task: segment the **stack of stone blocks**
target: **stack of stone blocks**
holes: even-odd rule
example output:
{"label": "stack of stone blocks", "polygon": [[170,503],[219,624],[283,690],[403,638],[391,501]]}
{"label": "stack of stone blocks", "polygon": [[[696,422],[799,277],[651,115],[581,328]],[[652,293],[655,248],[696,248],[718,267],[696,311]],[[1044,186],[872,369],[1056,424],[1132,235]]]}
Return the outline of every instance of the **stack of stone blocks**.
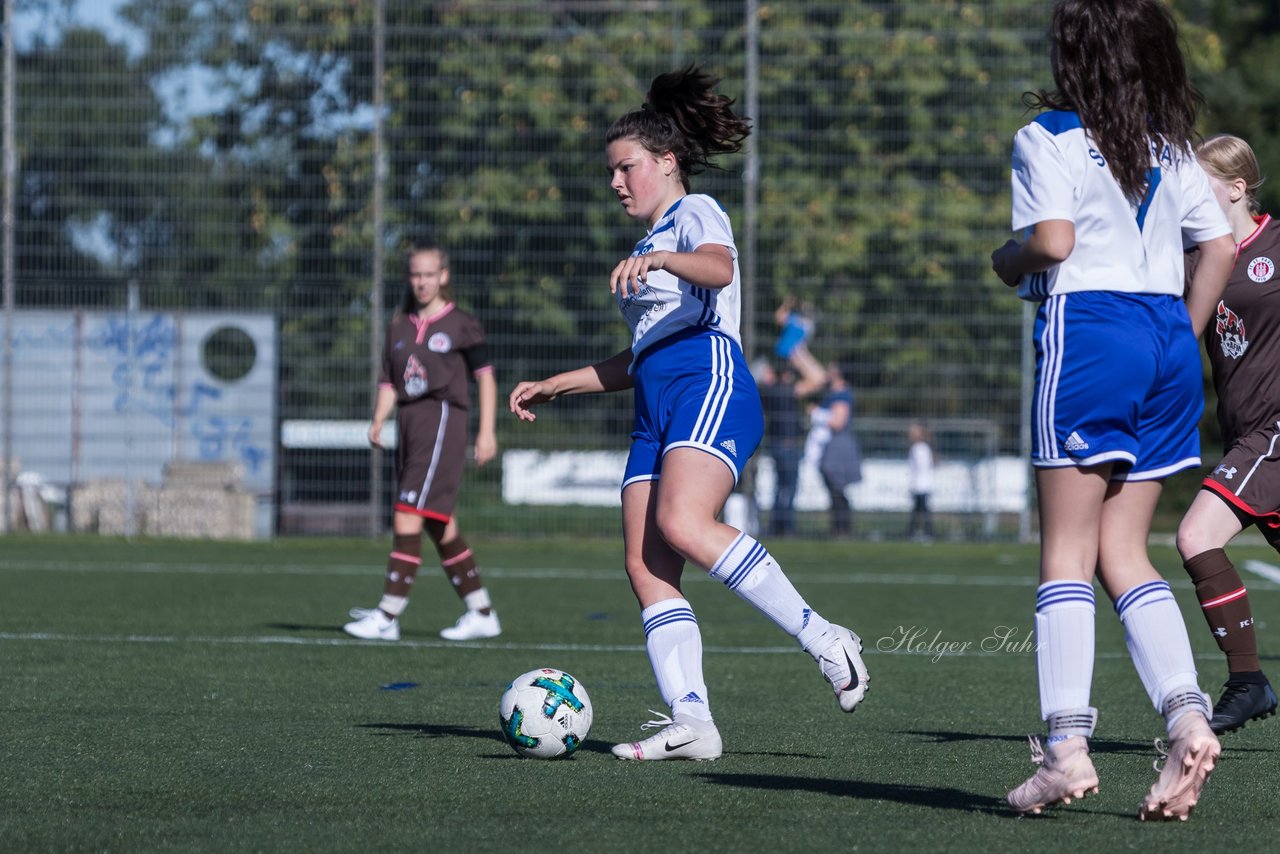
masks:
{"label": "stack of stone blocks", "polygon": [[135,481],[132,498],[133,526],[129,525],[130,500],[128,484],[124,479],[104,478],[90,480],[73,491],[71,501],[71,530],[104,534],[230,540],[254,539],[254,495],[244,489],[244,469],[239,463],[172,461],[165,465],[161,485]]}

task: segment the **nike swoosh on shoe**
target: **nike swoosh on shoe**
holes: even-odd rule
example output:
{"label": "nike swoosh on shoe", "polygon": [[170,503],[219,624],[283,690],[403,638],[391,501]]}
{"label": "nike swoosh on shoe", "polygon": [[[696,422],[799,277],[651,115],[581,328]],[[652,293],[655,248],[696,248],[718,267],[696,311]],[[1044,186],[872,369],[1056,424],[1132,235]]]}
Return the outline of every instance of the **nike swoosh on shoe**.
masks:
{"label": "nike swoosh on shoe", "polygon": [[857,688],[860,682],[859,676],[853,661],[848,655],[846,650],[846,661],[850,671],[851,680],[842,690],[847,691]]}

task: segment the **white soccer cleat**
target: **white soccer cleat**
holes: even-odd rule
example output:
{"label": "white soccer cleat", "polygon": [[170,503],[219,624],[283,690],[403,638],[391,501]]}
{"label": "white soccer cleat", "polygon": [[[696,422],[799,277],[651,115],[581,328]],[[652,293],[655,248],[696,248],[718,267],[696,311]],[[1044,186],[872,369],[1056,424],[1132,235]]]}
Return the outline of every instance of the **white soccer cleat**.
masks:
{"label": "white soccer cleat", "polygon": [[364,616],[344,625],[342,630],[353,637],[363,639],[393,641],[399,640],[400,636],[398,620],[375,608],[367,611]]}
{"label": "white soccer cleat", "polygon": [[648,761],[678,759],[689,759],[697,761],[715,760],[722,755],[722,740],[713,722],[706,722],[693,719],[683,719],[678,722],[654,710],[650,710],[657,718],[640,726],[642,730],[660,728],[659,732],[638,742],[615,745],[612,749],[614,756],[620,759],[632,761]]}
{"label": "white soccer cleat", "polygon": [[1099,780],[1089,754],[1087,739],[1082,736],[1071,736],[1045,750],[1034,736],[1029,738],[1033,763],[1040,766],[1033,776],[1008,794],[1007,799],[1011,807],[1021,814],[1039,815],[1045,807],[1057,804],[1070,804],[1073,799],[1082,799],[1086,794],[1097,793]]}
{"label": "white soccer cleat", "polygon": [[491,610],[488,616],[476,610],[468,610],[457,620],[455,624],[440,631],[440,637],[449,640],[471,640],[498,637],[501,633],[501,627],[495,610]]}
{"label": "white soccer cleat", "polygon": [[1139,815],[1140,820],[1173,820],[1186,821],[1198,801],[1202,790],[1215,766],[1222,748],[1204,715],[1191,710],[1177,718],[1170,730],[1167,751],[1163,750],[1157,740],[1157,751],[1163,754],[1164,764],[1157,780],[1140,806]]}
{"label": "white soccer cleat", "polygon": [[863,699],[869,688],[869,674],[861,657],[862,643],[858,635],[846,628],[832,623],[830,637],[814,645],[810,652],[818,663],[826,681],[831,684],[842,710],[851,713]]}

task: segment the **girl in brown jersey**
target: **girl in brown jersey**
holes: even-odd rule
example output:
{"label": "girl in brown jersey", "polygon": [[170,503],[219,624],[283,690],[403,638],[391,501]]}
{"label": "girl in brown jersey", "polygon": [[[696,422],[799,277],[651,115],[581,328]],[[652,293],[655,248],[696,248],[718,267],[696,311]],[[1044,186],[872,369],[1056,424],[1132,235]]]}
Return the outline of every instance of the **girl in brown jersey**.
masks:
{"label": "girl in brown jersey", "polygon": [[383,426],[393,410],[397,413],[397,455],[398,495],[393,520],[394,538],[385,576],[383,597],[375,608],[351,608],[352,621],[343,627],[348,634],[363,639],[398,640],[398,617],[406,607],[421,559],[421,536],[425,529],[434,544],[442,566],[467,609],[454,625],[441,630],[441,636],[452,641],[496,637],[502,630],[468,544],[460,534],[454,510],[464,470],[470,403],[469,383],[473,377],[479,389],[480,415],[473,459],[482,466],[496,455],[495,421],[496,384],[481,327],[475,319],[455,306],[448,292],[449,272],[447,252],[435,242],[419,241],[407,254],[407,284],[402,305],[389,325],[377,397],[368,436],[372,446],[383,448]]}
{"label": "girl in brown jersey", "polygon": [[1234,731],[1250,720],[1272,716],[1278,699],[1260,666],[1251,605],[1243,581],[1223,549],[1246,526],[1256,526],[1273,546],[1280,550],[1280,382],[1274,369],[1280,349],[1280,280],[1275,265],[1280,258],[1280,225],[1259,212],[1256,193],[1263,180],[1255,154],[1244,140],[1228,134],[1207,138],[1195,152],[1230,223],[1238,248],[1235,266],[1204,338],[1219,398],[1218,411],[1225,456],[1210,473],[1178,528],[1177,543],[1212,635],[1227,658],[1229,673],[1224,692],[1215,706],[1210,728],[1219,733]]}

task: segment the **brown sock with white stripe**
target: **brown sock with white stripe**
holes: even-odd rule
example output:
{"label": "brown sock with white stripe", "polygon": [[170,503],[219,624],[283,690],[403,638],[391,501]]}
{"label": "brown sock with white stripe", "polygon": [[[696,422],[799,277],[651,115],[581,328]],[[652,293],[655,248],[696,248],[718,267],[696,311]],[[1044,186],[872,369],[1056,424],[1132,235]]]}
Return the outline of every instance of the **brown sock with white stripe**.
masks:
{"label": "brown sock with white stripe", "polygon": [[1210,629],[1219,647],[1227,655],[1229,672],[1233,675],[1252,673],[1260,670],[1254,622],[1246,589],[1238,572],[1222,548],[1206,551],[1185,561],[1184,566],[1194,583],[1196,594]]}
{"label": "brown sock with white stripe", "polygon": [[[460,535],[449,542],[437,542],[436,547],[440,557],[442,568],[450,580],[457,594],[471,610],[477,610],[486,615],[491,611],[487,596],[479,596],[473,595],[484,591],[483,582],[471,549]],[[484,607],[474,607],[481,603]]]}
{"label": "brown sock with white stripe", "polygon": [[421,534],[409,535],[395,534],[393,538],[392,548],[388,560],[384,586],[384,595],[378,607],[390,616],[397,617],[405,608],[421,562]]}

